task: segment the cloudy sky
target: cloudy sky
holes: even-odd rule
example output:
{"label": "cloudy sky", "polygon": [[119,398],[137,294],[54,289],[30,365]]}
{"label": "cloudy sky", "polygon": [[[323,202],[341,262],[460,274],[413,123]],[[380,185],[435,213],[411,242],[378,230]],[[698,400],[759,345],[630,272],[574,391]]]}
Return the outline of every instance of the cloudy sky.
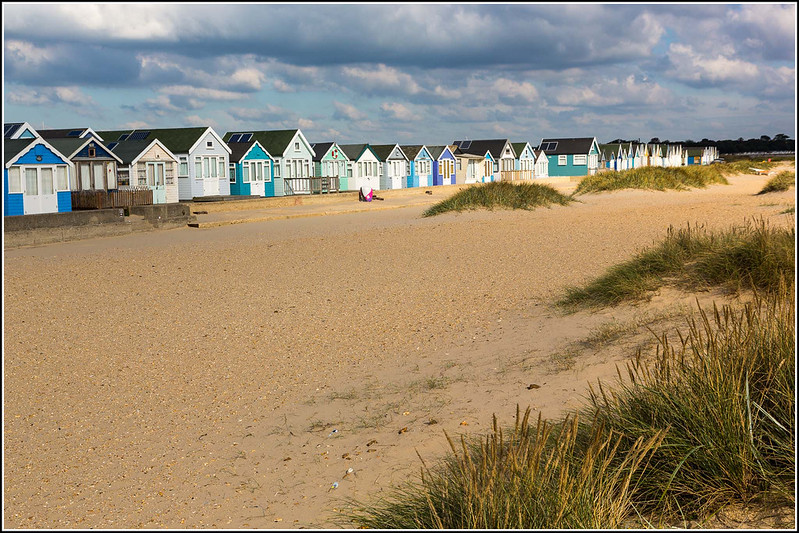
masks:
{"label": "cloudy sky", "polygon": [[36,128],[91,127],[96,130],[135,127],[211,126],[218,131],[301,128],[310,142],[444,144],[459,139],[508,138],[537,145],[541,138],[596,136],[601,143],[617,138],[686,140],[746,138],[783,133],[795,138],[796,110],[796,4],[393,4],[73,4],[3,4],[3,122],[28,122]]}

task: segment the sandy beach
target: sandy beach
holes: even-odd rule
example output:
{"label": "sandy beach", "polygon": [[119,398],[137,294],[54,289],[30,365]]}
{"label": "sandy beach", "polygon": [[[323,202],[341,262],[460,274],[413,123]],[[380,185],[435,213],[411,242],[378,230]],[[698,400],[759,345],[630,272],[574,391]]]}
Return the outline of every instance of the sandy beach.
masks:
{"label": "sandy beach", "polygon": [[715,291],[694,295],[664,288],[649,302],[566,315],[553,304],[567,286],[586,282],[663,238],[669,226],[701,225],[720,229],[762,216],[774,225],[794,225],[795,190],[756,196],[769,176],[742,175],[706,189],[676,192],[630,190],[581,196],[574,204],[526,211],[479,211],[421,219],[422,207],[240,224],[205,229],[185,228],[12,250],[4,252],[4,528],[347,528],[336,520],[346,498],[370,499],[420,473],[419,453],[429,465],[449,449],[445,436],[488,433],[494,413],[502,424],[512,424],[517,405],[554,418],[581,404],[589,382],[613,382],[617,366],[655,342],[645,327],[630,327],[627,336],[610,343],[584,341],[602,329],[646,321],[656,328],[678,327],[680,312],[725,296]]}

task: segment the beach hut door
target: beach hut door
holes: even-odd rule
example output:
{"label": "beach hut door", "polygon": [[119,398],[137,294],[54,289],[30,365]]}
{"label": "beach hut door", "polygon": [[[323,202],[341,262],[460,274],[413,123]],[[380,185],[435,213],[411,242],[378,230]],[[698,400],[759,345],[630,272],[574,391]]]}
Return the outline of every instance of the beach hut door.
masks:
{"label": "beach hut door", "polygon": [[58,212],[58,207],[57,196],[54,184],[54,172],[52,168],[25,168],[25,173],[23,203],[23,210],[24,214],[32,214]]}
{"label": "beach hut door", "polygon": [[161,204],[166,203],[165,170],[165,162],[147,162],[147,180],[148,186],[153,192],[153,204]]}

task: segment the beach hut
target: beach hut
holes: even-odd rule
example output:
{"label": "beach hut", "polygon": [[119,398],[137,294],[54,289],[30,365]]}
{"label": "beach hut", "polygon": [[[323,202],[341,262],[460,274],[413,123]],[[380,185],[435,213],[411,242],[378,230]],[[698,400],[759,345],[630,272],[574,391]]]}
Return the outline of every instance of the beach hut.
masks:
{"label": "beach hut", "polygon": [[549,177],[573,177],[589,175],[596,173],[598,167],[599,153],[599,146],[595,137],[585,137],[583,138],[556,138],[542,139],[539,149],[544,151],[549,160]]}
{"label": "beach hut", "polygon": [[502,172],[511,173],[504,176],[508,180],[512,180],[516,162],[516,155],[511,142],[507,139],[491,139],[487,140],[472,140],[454,141],[454,145],[464,153],[469,153],[475,155],[483,155],[488,151],[494,164],[492,171],[492,177],[490,181],[498,181],[502,179]]}
{"label": "beach hut", "polygon": [[311,178],[313,174],[313,159],[315,152],[300,129],[290,129],[286,130],[274,130],[230,132],[225,135],[226,142],[231,137],[240,136],[243,140],[252,139],[257,140],[266,152],[273,158],[274,166],[275,196],[311,193]]}
{"label": "beach hut", "polygon": [[117,178],[118,166],[122,163],[121,159],[107,146],[100,142],[96,136],[88,135],[84,137],[67,137],[45,138],[48,142],[73,163],[74,171],[70,184],[73,191],[106,191],[118,189]]}
{"label": "beach hut", "polygon": [[311,147],[315,154],[313,158],[314,164],[314,175],[318,177],[331,178],[338,181],[334,189],[344,191],[349,190],[348,175],[347,173],[349,160],[344,152],[336,142],[325,142],[323,143],[312,143]]}
{"label": "beach hut", "polygon": [[452,148],[448,145],[433,145],[428,147],[429,152],[433,160],[433,171],[432,175],[433,185],[450,185],[455,184],[457,180],[456,175],[456,158],[453,152],[457,148]]}
{"label": "beach hut", "polygon": [[541,150],[532,149],[535,157],[534,178],[549,178],[549,162],[547,157],[545,153]]}
{"label": "beach hut", "polygon": [[270,155],[258,141],[251,138],[243,140],[239,137],[234,136],[227,143],[231,151],[229,168],[230,190],[230,195],[241,196],[274,197],[275,185],[273,177],[273,159]]}
{"label": "beach hut", "polygon": [[514,180],[530,180],[534,178],[535,164],[535,155],[532,147],[529,142],[520,142],[518,143],[511,143],[513,150],[516,155],[514,173],[511,177]]}
{"label": "beach hut", "polygon": [[179,200],[191,200],[195,198],[230,195],[229,166],[230,149],[218,134],[210,127],[198,127],[102,131],[98,133],[110,144],[129,140],[148,141],[157,139],[179,160],[177,176]]}
{"label": "beach hut", "polygon": [[179,199],[177,175],[178,158],[157,139],[140,141],[136,140],[108,143],[114,154],[119,157],[121,161],[117,173],[117,186],[119,190],[129,190],[150,189],[153,194],[153,204],[177,203]]}
{"label": "beach hut", "polygon": [[61,153],[46,140],[38,138],[3,139],[4,159],[4,189],[3,216],[11,216],[49,213],[68,212],[72,210],[70,182],[74,166],[67,156]]}
{"label": "beach hut", "polygon": [[348,167],[348,190],[358,190],[362,187],[367,187],[376,190],[380,189],[381,171],[381,160],[369,144],[349,144],[340,146],[349,160]]}
{"label": "beach hut", "polygon": [[392,189],[399,189],[407,187],[407,174],[408,158],[398,144],[387,144],[385,145],[370,145],[374,152],[377,156],[381,164],[380,173],[380,182],[379,189],[387,190]]}
{"label": "beach hut", "polygon": [[407,185],[409,187],[426,187],[432,184],[433,159],[425,145],[400,145],[403,151],[409,159]]}

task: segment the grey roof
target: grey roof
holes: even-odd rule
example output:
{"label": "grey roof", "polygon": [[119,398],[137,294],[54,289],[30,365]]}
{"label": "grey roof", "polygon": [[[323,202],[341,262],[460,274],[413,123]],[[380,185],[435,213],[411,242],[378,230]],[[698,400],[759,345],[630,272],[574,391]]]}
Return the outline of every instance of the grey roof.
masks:
{"label": "grey roof", "polygon": [[231,149],[231,153],[228,159],[232,162],[240,162],[245,156],[256,142],[255,138],[245,142],[227,142],[227,146]]}
{"label": "grey roof", "polygon": [[556,138],[542,139],[541,144],[538,148],[540,149],[544,143],[553,142],[557,142],[557,145],[554,150],[544,150],[547,155],[580,154],[589,154],[594,138],[592,137],[588,137],[586,138]]}
{"label": "grey roof", "polygon": [[401,145],[400,147],[404,153],[405,153],[409,160],[412,160],[416,158],[421,150],[425,145]]}
{"label": "grey roof", "polygon": [[[90,128],[84,127],[80,127],[76,128],[56,129],[49,129],[37,130],[37,131],[41,137],[46,139],[67,138],[78,138],[86,132]],[[73,132],[80,132],[80,134],[74,135],[68,135]]]}
{"label": "grey roof", "polygon": [[431,145],[427,147],[428,151],[433,159],[437,160],[441,156],[443,152],[449,145]]}
{"label": "grey roof", "polygon": [[[394,149],[394,148],[398,146],[397,144],[386,144],[384,145],[370,145],[374,152],[377,156],[379,160],[385,162],[389,157]],[[400,149],[402,151],[401,146]]]}
{"label": "grey roof", "polygon": [[175,154],[182,153],[187,153],[191,147],[195,144],[202,134],[208,130],[208,127],[190,127],[186,128],[173,128],[151,129],[146,128],[96,132],[100,135],[109,143],[117,141],[122,134],[139,134],[142,138],[136,140],[147,140],[151,141],[156,138],[168,149]]}
{"label": "grey roof", "polygon": [[[369,144],[349,144],[347,145],[339,145],[339,146],[345,154],[351,161],[355,161],[361,156],[364,151],[369,150],[374,154],[374,150],[370,146]],[[374,155],[377,157],[377,154]]]}
{"label": "grey roof", "polygon": [[147,149],[156,139],[152,139],[148,140],[130,140],[119,142],[113,142],[108,144],[114,146],[111,150],[114,154],[121,159],[123,164],[129,165]]}
{"label": "grey roof", "polygon": [[297,129],[291,129],[289,130],[270,130],[264,131],[242,130],[232,132],[228,132],[223,136],[223,140],[227,143],[232,136],[238,133],[253,133],[253,140],[257,140],[266,151],[273,157],[282,157],[291,141],[299,130]]}
{"label": "grey roof", "polygon": [[20,153],[24,149],[29,145],[33,144],[36,139],[4,139],[3,143],[4,159],[4,164],[6,164]]}
{"label": "grey roof", "polygon": [[128,141],[118,142],[111,151],[120,158],[125,165],[130,165],[134,159],[136,159],[153,141],[141,141],[135,140],[133,141]]}
{"label": "grey roof", "polygon": [[[509,139],[492,139],[488,140],[456,141],[452,144],[455,144],[461,152],[476,155],[484,155],[488,151],[496,161],[497,160],[502,157],[502,152],[506,144],[510,144]],[[511,148],[513,152],[513,147],[511,143]],[[514,157],[516,157],[515,150],[514,152]],[[463,147],[465,143],[466,148]]]}
{"label": "grey roof", "polygon": [[335,143],[333,142],[323,142],[321,143],[312,143],[311,146],[315,154],[313,157],[313,161],[320,162],[322,158],[330,149]]}

